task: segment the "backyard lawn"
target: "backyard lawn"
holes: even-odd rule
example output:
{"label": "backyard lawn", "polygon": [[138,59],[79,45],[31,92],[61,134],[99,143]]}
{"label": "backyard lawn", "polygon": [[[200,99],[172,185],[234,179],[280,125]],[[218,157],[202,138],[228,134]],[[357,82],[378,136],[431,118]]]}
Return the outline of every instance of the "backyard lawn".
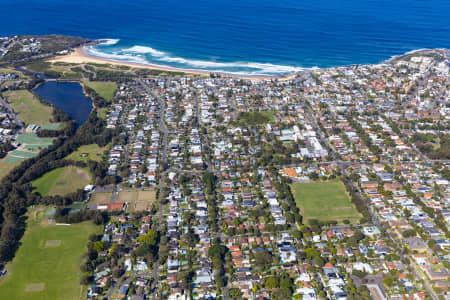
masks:
{"label": "backyard lawn", "polygon": [[352,222],[357,222],[362,216],[351,202],[344,185],[341,181],[337,180],[332,181],[301,183],[295,183],[291,185],[292,192],[294,196],[298,208],[305,221],[312,219],[316,219],[320,221],[336,221],[341,222],[346,219]]}
{"label": "backyard lawn", "polygon": [[74,166],[65,166],[67,167],[58,168],[50,171],[46,173],[41,177],[33,181],[32,185],[35,189],[34,191],[44,196],[51,195],[60,195],[62,196],[74,192],[79,189],[83,189],[90,181],[91,177],[88,170],[85,168],[81,168]]}
{"label": "backyard lawn", "polygon": [[93,233],[99,234],[102,228],[90,222],[85,222],[68,226],[57,226],[47,221],[44,211],[35,208],[29,211],[26,231],[21,241],[21,245],[12,262],[7,265],[8,274],[0,282],[0,299],[42,300],[51,299],[64,299],[73,300],[85,299],[87,289],[79,284],[81,275],[80,267],[83,255],[87,250],[88,236]]}

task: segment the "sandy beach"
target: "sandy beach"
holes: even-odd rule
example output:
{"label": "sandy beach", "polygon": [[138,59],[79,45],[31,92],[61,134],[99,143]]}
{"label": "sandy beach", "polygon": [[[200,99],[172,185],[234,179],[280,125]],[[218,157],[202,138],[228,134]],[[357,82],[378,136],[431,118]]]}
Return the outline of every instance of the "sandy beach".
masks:
{"label": "sandy beach", "polygon": [[[77,48],[69,54],[55,57],[47,61],[50,62],[62,62],[80,64],[90,63],[103,64],[119,65],[124,66],[128,66],[134,68],[150,69],[167,71],[174,72],[183,72],[188,74],[192,74],[205,76],[209,76],[211,72],[199,70],[176,68],[151,64],[143,64],[130,62],[126,62],[114,60],[107,59],[90,55],[84,51],[83,46]],[[270,80],[275,79],[282,80],[293,75],[285,77],[276,77],[256,75],[255,76],[247,75],[243,75],[223,73],[217,73],[224,77],[229,77],[245,79],[252,80]]]}

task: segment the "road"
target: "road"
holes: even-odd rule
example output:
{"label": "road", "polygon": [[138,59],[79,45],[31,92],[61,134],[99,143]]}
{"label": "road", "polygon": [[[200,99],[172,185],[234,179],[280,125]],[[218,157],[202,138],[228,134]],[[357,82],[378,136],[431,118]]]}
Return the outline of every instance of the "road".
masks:
{"label": "road", "polygon": [[[360,193],[359,187],[355,186],[353,182],[349,179],[346,170],[346,164],[348,167],[348,162],[344,162],[339,160],[334,150],[331,146],[328,141],[324,136],[316,120],[309,109],[307,105],[304,106],[306,107],[305,111],[308,117],[315,128],[319,133],[320,138],[322,142],[328,147],[331,152],[334,161],[337,165],[340,171],[343,175],[344,179],[354,193],[365,205],[370,215],[373,224],[382,230],[385,229],[384,232],[386,236],[391,242],[400,258],[402,261],[406,261],[406,257],[403,252],[401,245],[399,245],[397,240],[392,237],[390,232],[381,223],[372,209],[371,203],[364,197]],[[416,268],[409,266],[408,267],[411,272],[416,278],[420,278],[424,279],[425,284],[425,288],[427,292],[434,300],[438,300],[438,299],[434,291],[428,281],[427,278],[418,274]],[[429,163],[429,160],[425,158],[425,162]],[[424,155],[420,155],[421,159]]]}
{"label": "road", "polygon": [[235,121],[237,120],[237,114],[238,116],[236,101],[233,96],[232,94],[231,97],[228,97],[227,95],[228,103],[230,103],[232,108],[231,112],[232,116],[232,120]]}
{"label": "road", "polygon": [[[359,188],[348,178],[349,174],[347,168],[352,165],[372,164],[372,161],[361,161],[357,162],[345,161],[340,160],[338,155],[321,130],[313,114],[310,110],[305,104],[305,113],[318,134],[319,139],[327,148],[334,161],[324,162],[314,162],[298,164],[294,164],[289,166],[277,166],[280,167],[292,167],[327,164],[336,164],[344,178],[344,180],[351,188],[354,193],[366,206],[370,215],[371,222],[381,229],[385,229],[375,213],[371,208],[371,205],[367,199],[361,195]],[[168,159],[167,154],[167,147],[168,131],[165,119],[165,101],[154,92],[144,80],[137,78],[137,82],[151,95],[158,101],[159,107],[159,128],[162,134],[162,149],[160,157],[161,169],[159,185],[159,200],[158,223],[158,230],[161,231],[163,222],[163,209],[165,181],[168,172],[172,172],[183,173],[181,172],[200,174],[205,171],[199,170],[182,170],[172,167],[166,169]],[[402,261],[406,261],[406,256],[402,251],[402,247],[397,240],[393,238],[388,230],[384,230],[384,233],[393,246]],[[159,275],[159,263],[156,262],[151,273],[154,279],[154,292],[152,298],[156,300],[157,296]],[[198,95],[194,94],[195,107],[194,110],[198,127],[200,127],[200,107]],[[434,300],[437,300],[437,298],[428,281],[429,280],[425,280],[425,288]],[[407,266],[413,275],[417,278],[423,278],[423,275],[419,275],[415,267]],[[226,236],[222,233],[216,232],[216,238],[224,239]],[[202,135],[202,143],[208,146],[208,141]],[[393,161],[378,161],[381,163],[391,165]],[[431,162],[426,157],[418,156],[425,162]],[[208,170],[214,172],[210,163],[208,163]],[[417,163],[417,161],[407,161],[403,163]],[[135,274],[125,280],[130,281]]]}
{"label": "road", "polygon": [[23,123],[17,116],[7,102],[1,96],[0,98],[0,105],[4,107],[7,113],[14,119],[15,123],[19,125],[21,127],[23,127],[24,124]]}
{"label": "road", "polygon": [[[156,98],[159,104],[159,128],[162,134],[162,149],[160,157],[160,161],[161,169],[159,183],[159,199],[158,222],[158,230],[160,233],[162,229],[163,217],[163,212],[164,194],[165,182],[167,170],[164,170],[167,164],[167,154],[168,132],[167,126],[165,120],[165,102],[161,97],[157,97],[146,83],[141,79],[137,79],[137,82],[140,83],[147,93],[151,95]],[[153,272],[152,272],[154,280],[153,283],[153,290],[154,290],[152,298],[153,300],[157,299],[158,286],[159,278],[159,261],[157,260],[154,265]]]}
{"label": "road", "polygon": [[163,136],[162,141],[162,146],[161,161],[164,167],[166,166],[167,162],[167,152],[168,134],[168,130],[167,126],[165,122],[165,101],[158,95],[156,95],[154,91],[150,89],[150,88],[147,83],[145,83],[143,79],[139,78],[135,80],[145,89],[147,93],[156,99],[157,99],[159,106],[159,128]]}
{"label": "road", "polygon": [[134,278],[138,276],[142,276],[143,277],[147,276],[152,275],[152,272],[145,272],[143,273],[134,273],[127,277],[126,273],[123,274],[118,280],[114,282],[113,286],[110,288],[107,294],[106,299],[110,299],[113,293],[118,292],[117,290],[119,289],[121,285],[129,285]]}

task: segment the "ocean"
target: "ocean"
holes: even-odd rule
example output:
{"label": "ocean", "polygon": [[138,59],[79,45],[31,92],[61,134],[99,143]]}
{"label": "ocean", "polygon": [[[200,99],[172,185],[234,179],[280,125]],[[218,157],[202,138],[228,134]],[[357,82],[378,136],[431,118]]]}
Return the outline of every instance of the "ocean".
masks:
{"label": "ocean", "polygon": [[157,1],[140,0],[128,1],[106,0],[0,0],[0,36],[20,34],[60,34],[80,36],[95,39],[108,39],[108,43],[86,49],[89,54],[119,60],[217,72],[276,75],[288,73],[302,68],[339,66],[352,64],[377,63],[409,51],[425,48],[450,48],[450,0],[368,0],[364,1],[336,0],[280,0],[276,1],[262,0],[199,0],[191,1],[173,0]]}

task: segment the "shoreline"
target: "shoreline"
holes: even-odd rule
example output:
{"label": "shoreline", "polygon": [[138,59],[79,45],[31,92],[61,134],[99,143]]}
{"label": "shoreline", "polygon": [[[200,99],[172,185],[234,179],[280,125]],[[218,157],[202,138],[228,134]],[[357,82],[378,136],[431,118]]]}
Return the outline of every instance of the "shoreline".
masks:
{"label": "shoreline", "polygon": [[52,62],[61,62],[82,64],[85,63],[108,64],[119,66],[128,66],[134,68],[147,69],[171,72],[180,72],[193,75],[208,76],[211,74],[217,74],[223,77],[251,80],[264,80],[268,81],[277,79],[278,80],[286,80],[291,78],[295,73],[284,76],[283,77],[259,75],[243,75],[221,72],[211,72],[203,70],[189,69],[178,68],[153,64],[146,64],[122,61],[109,59],[96,56],[89,54],[84,50],[84,46],[81,46],[74,49],[74,51],[66,55],[53,57],[47,61]]}
{"label": "shoreline", "polygon": [[[282,76],[270,75],[261,75],[239,74],[223,72],[213,72],[204,70],[180,68],[148,63],[148,64],[134,62],[130,62],[111,59],[98,56],[87,53],[84,49],[85,46],[102,43],[102,39],[101,41],[96,41],[77,47],[70,53],[62,56],[58,56],[48,59],[49,62],[62,62],[78,64],[90,63],[103,64],[107,64],[119,66],[126,66],[134,68],[155,70],[171,72],[178,72],[191,75],[208,76],[211,74],[215,74],[227,78],[250,80],[271,81],[271,80],[286,81],[293,79],[298,72],[293,72]],[[450,52],[450,50],[445,48],[423,48],[421,49],[412,50],[398,55],[394,55],[387,59],[378,63],[357,64],[353,64],[342,66],[319,68],[325,70],[333,68],[366,65],[373,65],[387,63],[391,63],[401,57],[418,53],[422,53],[438,51]],[[306,69],[315,69],[317,68],[304,68]]]}

